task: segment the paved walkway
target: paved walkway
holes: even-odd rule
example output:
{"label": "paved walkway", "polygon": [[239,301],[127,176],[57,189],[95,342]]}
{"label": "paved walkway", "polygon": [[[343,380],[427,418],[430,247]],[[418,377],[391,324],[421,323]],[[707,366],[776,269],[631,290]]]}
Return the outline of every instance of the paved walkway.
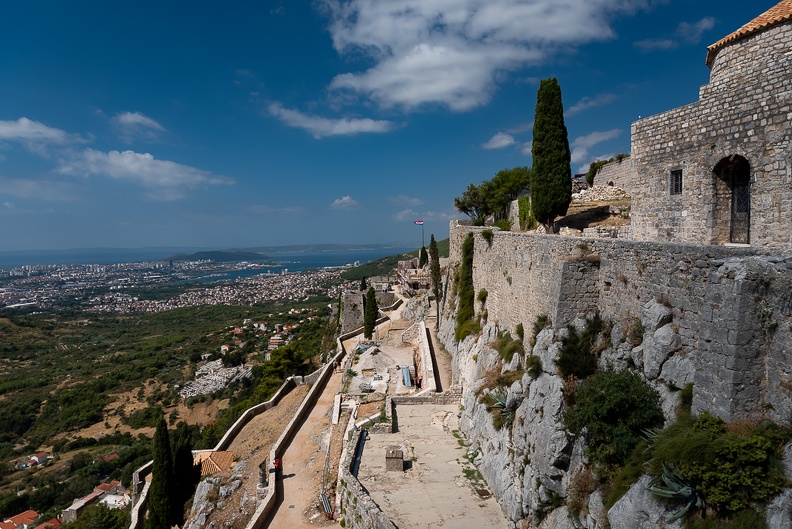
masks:
{"label": "paved walkway", "polygon": [[305,420],[286,449],[283,459],[283,477],[278,486],[278,501],[277,506],[268,526],[273,529],[285,529],[309,526],[334,525],[333,521],[325,521],[319,509],[320,502],[319,496],[326,452],[330,437],[332,412],[334,396],[339,390],[342,375],[337,373],[332,376],[311,412]]}
{"label": "paved walkway", "polygon": [[[508,523],[495,499],[490,496],[486,499],[479,496],[464,472],[475,473],[473,467],[465,459],[466,448],[460,446],[452,432],[458,429],[458,405],[401,405],[397,407],[399,431],[391,434],[371,433],[366,441],[358,477],[373,499],[400,529],[424,529],[428,527],[442,527],[446,529],[506,529]],[[385,451],[388,446],[398,446],[404,450],[405,471],[385,471]]]}

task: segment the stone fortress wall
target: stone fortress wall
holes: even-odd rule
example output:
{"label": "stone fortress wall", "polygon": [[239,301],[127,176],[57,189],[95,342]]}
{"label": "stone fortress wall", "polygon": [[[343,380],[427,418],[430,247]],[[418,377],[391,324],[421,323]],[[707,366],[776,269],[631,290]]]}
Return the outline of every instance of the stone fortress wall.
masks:
{"label": "stone fortress wall", "polygon": [[[747,161],[750,173],[750,230],[749,241],[750,245],[790,249],[792,245],[792,131],[788,124],[792,117],[792,56],[788,53],[792,46],[792,22],[786,21],[730,43],[715,53],[709,83],[701,88],[698,102],[636,121],[632,126],[632,163],[637,172],[635,184],[627,188],[632,196],[631,237],[640,240],[681,241],[705,244],[726,244],[730,242],[731,210],[731,169],[737,161]],[[682,189],[680,194],[670,194],[670,172],[682,170]]]}
{"label": "stone fortress wall", "polygon": [[615,160],[603,166],[595,175],[593,185],[596,186],[607,186],[612,185],[621,189],[625,190],[628,194],[632,194],[631,191],[637,180],[637,174],[633,163],[629,155],[620,160]]}
{"label": "stone fortress wall", "polygon": [[[540,314],[548,314],[554,327],[560,327],[594,309],[614,324],[640,318],[652,303],[670,307],[670,321],[663,339],[667,346],[661,358],[652,357],[654,377],[664,369],[676,371],[661,378],[680,389],[691,376],[694,383],[694,411],[707,410],[727,420],[763,415],[775,421],[786,421],[792,411],[792,257],[771,256],[757,249],[608,239],[595,239],[495,231],[490,244],[480,235],[482,229],[450,223],[450,264],[460,263],[462,243],[469,233],[474,235],[473,283],[476,294],[483,288],[489,292],[484,305],[476,301],[477,314],[486,309],[489,321],[513,332],[520,322],[528,332]],[[466,388],[475,381],[453,380]]]}

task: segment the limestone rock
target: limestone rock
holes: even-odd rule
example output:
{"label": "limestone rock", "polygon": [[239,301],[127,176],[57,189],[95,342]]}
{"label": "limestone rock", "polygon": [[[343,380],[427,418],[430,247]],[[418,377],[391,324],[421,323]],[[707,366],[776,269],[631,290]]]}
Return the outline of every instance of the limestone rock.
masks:
{"label": "limestone rock", "polygon": [[608,525],[607,510],[605,509],[604,502],[601,491],[597,489],[590,495],[588,505],[588,513],[581,521],[583,525],[586,529],[603,529],[609,526]]}
{"label": "limestone rock", "polygon": [[551,511],[548,515],[539,525],[539,529],[575,529],[575,525],[572,520],[566,506],[564,506]]}
{"label": "limestone rock", "polygon": [[633,348],[632,348],[630,353],[631,357],[633,363],[637,368],[642,369],[644,364],[644,350],[643,345],[639,345]]}
{"label": "limestone rock", "polygon": [[643,362],[644,372],[647,378],[654,379],[659,376],[662,367],[668,357],[676,351],[679,347],[679,337],[677,333],[670,324],[666,324],[650,334],[644,336],[643,347],[644,354]]}
{"label": "limestone rock", "polygon": [[788,488],[775,498],[771,503],[767,505],[766,512],[767,529],[788,529],[792,528],[792,489]]}
{"label": "limestone rock", "polygon": [[676,388],[683,388],[688,383],[693,383],[695,372],[695,366],[690,358],[680,353],[677,353],[669,358],[663,365],[659,378]]}
{"label": "limestone rock", "polygon": [[671,309],[655,300],[651,300],[643,306],[643,313],[641,318],[645,333],[652,333],[661,327],[671,322],[672,317],[672,313]]}
{"label": "limestone rock", "polygon": [[651,480],[651,476],[643,475],[628,491],[608,512],[608,518],[611,529],[657,529],[661,527],[668,529],[682,529],[681,520],[671,523],[666,522],[668,518],[674,511],[658,501],[648,490]]}

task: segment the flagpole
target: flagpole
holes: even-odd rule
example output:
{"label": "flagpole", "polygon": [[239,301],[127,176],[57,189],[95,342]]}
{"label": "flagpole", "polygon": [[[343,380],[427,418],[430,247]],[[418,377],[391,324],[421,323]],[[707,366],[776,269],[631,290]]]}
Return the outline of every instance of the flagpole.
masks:
{"label": "flagpole", "polygon": [[422,222],[421,226],[422,232],[422,248],[425,247],[424,229],[424,225]]}

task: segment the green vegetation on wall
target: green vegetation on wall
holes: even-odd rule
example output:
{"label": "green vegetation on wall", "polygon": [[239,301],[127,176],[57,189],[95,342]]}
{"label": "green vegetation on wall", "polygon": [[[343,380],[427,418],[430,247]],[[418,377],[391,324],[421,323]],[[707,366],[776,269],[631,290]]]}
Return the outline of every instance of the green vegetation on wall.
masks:
{"label": "green vegetation on wall", "polygon": [[475,295],[473,283],[473,267],[474,237],[472,233],[469,233],[462,244],[461,253],[461,260],[458,277],[458,309],[455,336],[456,340],[460,341],[469,335],[478,333],[480,329],[479,323],[474,321],[475,311]]}

